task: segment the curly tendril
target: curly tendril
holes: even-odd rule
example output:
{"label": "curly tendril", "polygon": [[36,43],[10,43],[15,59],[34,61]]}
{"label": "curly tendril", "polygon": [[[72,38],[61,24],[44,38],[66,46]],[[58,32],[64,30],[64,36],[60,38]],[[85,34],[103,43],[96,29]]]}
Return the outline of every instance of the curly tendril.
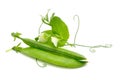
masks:
{"label": "curly tendril", "polygon": [[74,22],[76,17],[77,19],[78,24],[77,27],[78,25],[74,38],[74,43],[73,44],[77,43],[76,42],[77,33],[78,33],[80,25],[80,19],[78,15],[74,15],[73,18]]}
{"label": "curly tendril", "polygon": [[94,53],[95,52],[96,52],[95,48],[111,48],[112,46],[112,44],[99,45],[91,46],[85,45],[75,44],[71,44],[67,43],[67,45],[74,46],[75,46],[88,47],[90,52]]}
{"label": "curly tendril", "polygon": [[40,67],[45,68],[43,67],[47,67],[47,63],[43,62],[42,66],[41,64],[39,64],[37,57],[36,59],[36,64]]}
{"label": "curly tendril", "polygon": [[90,52],[94,53],[95,52],[96,52],[95,48],[101,48],[99,47],[107,48],[111,48],[112,46],[112,44],[99,45],[92,46],[84,45],[76,44],[76,38],[79,30],[80,24],[80,20],[78,15],[74,15],[73,19],[74,21],[76,17],[77,18],[78,24],[78,25],[74,38],[74,42],[75,43],[71,44],[67,42],[66,43],[65,47],[66,46],[68,45],[72,47],[74,46],[75,48],[75,46],[88,47]]}

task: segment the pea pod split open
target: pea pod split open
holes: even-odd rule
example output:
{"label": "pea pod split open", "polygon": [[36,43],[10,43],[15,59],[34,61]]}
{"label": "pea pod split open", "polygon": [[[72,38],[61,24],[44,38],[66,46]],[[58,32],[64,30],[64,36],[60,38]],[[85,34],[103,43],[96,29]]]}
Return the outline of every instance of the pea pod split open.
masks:
{"label": "pea pod split open", "polygon": [[21,53],[27,56],[37,59],[41,61],[43,61],[50,64],[61,67],[68,68],[78,68],[83,66],[87,63],[85,62],[83,62],[76,60],[75,59],[63,56],[60,56],[56,54],[53,54],[53,51],[51,54],[51,52],[38,49],[30,47],[25,48],[17,47],[16,46],[12,48],[13,50]]}

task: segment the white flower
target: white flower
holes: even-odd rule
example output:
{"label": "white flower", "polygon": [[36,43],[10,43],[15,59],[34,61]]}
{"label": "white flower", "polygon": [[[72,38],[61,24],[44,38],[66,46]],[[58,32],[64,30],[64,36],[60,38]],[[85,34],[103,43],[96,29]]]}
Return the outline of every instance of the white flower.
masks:
{"label": "white flower", "polygon": [[47,40],[47,35],[46,37],[45,33],[41,33],[39,36],[39,42],[46,42]]}
{"label": "white flower", "polygon": [[57,47],[59,39],[55,37],[51,37],[51,40],[55,47]]}

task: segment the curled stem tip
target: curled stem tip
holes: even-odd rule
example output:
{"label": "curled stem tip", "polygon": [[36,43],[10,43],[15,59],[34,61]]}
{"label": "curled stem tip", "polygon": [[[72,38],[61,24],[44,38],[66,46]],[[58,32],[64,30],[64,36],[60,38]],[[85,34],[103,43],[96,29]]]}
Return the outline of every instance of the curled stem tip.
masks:
{"label": "curled stem tip", "polygon": [[50,10],[49,8],[48,11],[46,15],[44,16],[40,16],[42,17],[41,21],[42,19],[42,22],[49,25],[50,20],[48,14]]}
{"label": "curled stem tip", "polygon": [[89,50],[90,52],[95,53],[96,51],[94,48],[90,48]]}
{"label": "curled stem tip", "polygon": [[40,64],[39,63],[37,57],[36,60],[36,64],[40,67],[45,68],[43,67],[47,67],[47,65],[44,61],[42,65]]}

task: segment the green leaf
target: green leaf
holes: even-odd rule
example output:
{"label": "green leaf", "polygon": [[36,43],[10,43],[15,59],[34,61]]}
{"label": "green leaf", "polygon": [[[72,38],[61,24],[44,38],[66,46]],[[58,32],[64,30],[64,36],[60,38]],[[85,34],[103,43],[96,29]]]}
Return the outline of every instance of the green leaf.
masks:
{"label": "green leaf", "polygon": [[67,41],[69,37],[69,32],[66,24],[64,23],[66,22],[62,22],[64,21],[60,18],[56,16],[53,16],[50,21],[50,24],[49,24],[52,28],[52,30],[53,34],[58,35],[60,39],[60,41],[58,43],[58,47],[64,46]]}
{"label": "green leaf", "polygon": [[[59,39],[57,46],[58,47],[60,47],[64,46],[67,41],[69,37],[69,33],[67,25],[65,23],[60,17],[54,15],[56,14],[54,13],[50,16],[52,17],[48,17],[48,12],[45,17],[42,17],[42,21],[43,23],[48,25],[51,26],[51,31],[44,31],[44,33],[48,35],[49,34],[52,36],[49,38],[54,37],[55,37]],[[50,40],[49,40],[48,44],[51,43],[53,42]]]}

